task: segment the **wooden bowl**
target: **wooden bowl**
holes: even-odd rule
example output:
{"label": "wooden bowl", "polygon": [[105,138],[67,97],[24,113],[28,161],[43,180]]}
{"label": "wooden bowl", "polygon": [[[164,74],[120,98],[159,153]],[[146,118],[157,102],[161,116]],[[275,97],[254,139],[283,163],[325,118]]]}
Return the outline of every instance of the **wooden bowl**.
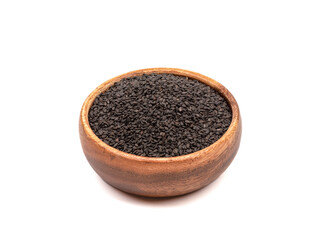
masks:
{"label": "wooden bowl", "polygon": [[[236,101],[232,95],[226,88],[216,81],[210,78],[197,73],[181,69],[165,68],[153,68],[134,71],[115,77],[103,83],[88,96],[83,105],[81,111],[79,125],[80,137],[83,150],[87,159],[92,167],[104,181],[116,188],[126,192],[138,195],[152,197],[167,197],[181,195],[197,190],[209,184],[222,174],[232,161],[236,154],[239,147],[242,129],[239,109]],[[108,145],[99,139],[93,132],[89,125],[88,118],[88,112],[95,98],[101,93],[105,91],[116,82],[124,78],[150,73],[167,73],[184,76],[198,80],[206,84],[219,91],[227,100],[231,107],[233,116],[231,124],[226,132],[221,138],[211,145],[199,151],[186,155],[174,157],[159,158],[151,157],[143,157],[123,152]]]}

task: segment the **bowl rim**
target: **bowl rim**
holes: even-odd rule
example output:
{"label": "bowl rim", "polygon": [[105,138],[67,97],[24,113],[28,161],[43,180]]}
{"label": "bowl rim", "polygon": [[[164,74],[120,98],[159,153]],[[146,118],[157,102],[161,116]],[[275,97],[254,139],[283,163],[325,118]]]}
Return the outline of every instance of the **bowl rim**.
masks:
{"label": "bowl rim", "polygon": [[[238,105],[232,94],[219,82],[213,79],[198,73],[192,71],[176,68],[162,68],[149,68],[136,70],[125,73],[112,78],[104,82],[91,92],[85,100],[81,108],[80,119],[83,130],[88,138],[97,143],[103,149],[108,152],[126,159],[131,159],[136,161],[149,162],[158,162],[163,163],[184,161],[191,159],[195,159],[207,152],[209,152],[218,147],[224,146],[224,143],[231,137],[232,133],[236,131],[238,127],[240,119],[240,114]],[[97,96],[105,91],[116,82],[124,78],[146,74],[151,74],[154,73],[158,73],[160,74],[165,73],[184,76],[195,79],[206,84],[219,92],[226,100],[230,106],[232,111],[232,120],[230,125],[226,132],[214,143],[198,151],[189,154],[172,157],[146,157],[124,152],[108,145],[95,135],[89,124],[88,117],[89,110]]]}

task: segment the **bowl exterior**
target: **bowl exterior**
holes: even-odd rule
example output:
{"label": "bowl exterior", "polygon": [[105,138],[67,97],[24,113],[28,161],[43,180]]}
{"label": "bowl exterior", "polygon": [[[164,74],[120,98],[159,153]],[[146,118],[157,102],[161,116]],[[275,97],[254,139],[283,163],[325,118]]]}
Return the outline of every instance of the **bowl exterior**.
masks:
{"label": "bowl exterior", "polygon": [[85,132],[80,121],[80,133],[81,143],[86,157],[88,161],[97,174],[106,182],[116,188],[129,193],[143,196],[154,197],[168,197],[186,194],[199,189],[209,184],[222,174],[230,164],[234,158],[239,148],[241,133],[241,121],[226,140],[224,146],[216,146],[207,151],[203,151],[195,157],[180,161],[153,161],[149,162],[132,160],[130,157],[120,156],[103,148],[95,141],[89,138]]}

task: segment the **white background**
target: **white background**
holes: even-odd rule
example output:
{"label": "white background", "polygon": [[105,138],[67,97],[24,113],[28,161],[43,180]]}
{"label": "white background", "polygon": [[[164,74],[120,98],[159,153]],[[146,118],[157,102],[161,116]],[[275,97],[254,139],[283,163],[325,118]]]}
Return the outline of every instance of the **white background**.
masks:
{"label": "white background", "polygon": [[[331,139],[331,84],[331,2],[314,0],[242,1],[51,1],[11,1],[1,0],[0,5],[0,127],[1,131],[0,182],[0,239],[255,239],[331,239]],[[182,197],[165,200],[145,199],[125,194],[105,184],[94,172],[87,162],[81,149],[78,133],[78,118],[82,103],[92,90],[107,79],[129,71],[151,67],[176,67],[198,72],[218,80],[232,92],[240,106],[243,122],[243,132],[241,146],[231,166],[218,180],[202,190]]]}

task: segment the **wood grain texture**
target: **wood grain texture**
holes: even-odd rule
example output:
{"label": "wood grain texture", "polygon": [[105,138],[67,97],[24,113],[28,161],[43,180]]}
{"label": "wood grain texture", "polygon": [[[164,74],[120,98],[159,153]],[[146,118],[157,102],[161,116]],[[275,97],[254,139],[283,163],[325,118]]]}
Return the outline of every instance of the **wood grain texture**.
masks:
{"label": "wood grain texture", "polygon": [[[222,174],[232,161],[236,154],[239,148],[242,129],[239,109],[236,101],[232,95],[226,88],[216,81],[200,74],[186,70],[170,68],[152,68],[133,71],[113,78],[103,83],[90,94],[85,101],[82,107],[79,122],[79,130],[82,147],[86,157],[92,167],[103,180],[116,188],[126,192],[138,195],[152,197],[167,197],[181,195],[197,190],[209,184]],[[105,91],[116,82],[124,78],[151,73],[170,73],[196,79],[212,87],[221,93],[227,100],[231,107],[233,115],[231,125],[225,134],[217,141],[213,144],[199,151],[186,155],[175,157],[159,158],[139,156],[123,152],[112,147],[101,141],[93,132],[88,123],[88,112],[95,98],[101,93]]]}

